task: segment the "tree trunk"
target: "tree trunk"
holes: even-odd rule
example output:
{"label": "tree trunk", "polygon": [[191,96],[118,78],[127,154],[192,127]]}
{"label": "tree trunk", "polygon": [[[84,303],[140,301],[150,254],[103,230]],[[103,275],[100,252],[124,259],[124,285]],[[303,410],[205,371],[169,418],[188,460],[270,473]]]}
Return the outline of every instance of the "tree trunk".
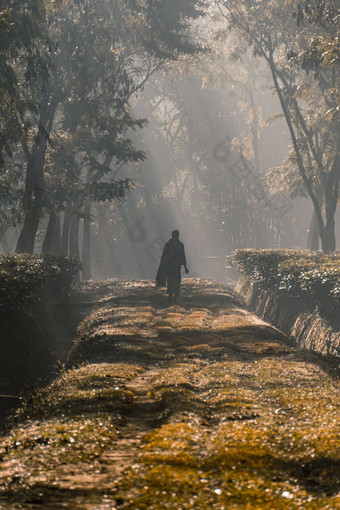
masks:
{"label": "tree trunk", "polygon": [[41,185],[37,185],[33,187],[30,186],[29,196],[26,201],[27,205],[25,209],[25,217],[24,222],[18,241],[16,249],[16,253],[27,253],[32,254],[34,250],[35,239],[39,224],[43,202],[43,191]]}
{"label": "tree trunk", "polygon": [[71,217],[70,228],[69,249],[71,257],[72,256],[80,258],[79,243],[79,215],[75,212],[73,212]]}
{"label": "tree trunk", "polygon": [[9,225],[5,224],[2,224],[0,228],[0,243],[3,243],[3,247],[4,247],[4,245],[3,240],[7,239],[5,237],[6,233],[9,228]]}
{"label": "tree trunk", "polygon": [[307,245],[307,249],[312,250],[310,251],[315,251],[319,250],[319,246],[320,230],[316,215],[314,208],[313,210],[310,227],[308,236]]}
{"label": "tree trunk", "polygon": [[44,254],[48,254],[52,253],[52,241],[57,219],[55,212],[53,207],[50,212],[49,220],[48,223],[44,240],[42,246],[42,253]]}
{"label": "tree trunk", "polygon": [[[315,208],[313,210],[307,243],[307,249],[310,249],[311,251],[315,251],[319,250],[320,238],[320,224],[319,224]],[[320,205],[322,209],[323,197],[324,194],[322,185],[321,184],[316,187],[315,191],[315,195],[317,200]]]}
{"label": "tree trunk", "polygon": [[278,80],[279,73],[273,59],[273,54],[266,58],[269,64],[274,84],[282,109],[290,133],[293,146],[296,157],[299,172],[305,185],[309,195],[313,203],[315,212],[321,233],[324,228],[324,223],[322,215],[322,209],[313,188],[312,184],[307,175],[304,163],[302,157],[298,141],[298,136],[296,134],[292,116],[290,112],[288,103],[284,96],[283,91],[280,86]]}
{"label": "tree trunk", "polygon": [[247,87],[252,114],[251,130],[252,134],[252,141],[254,156],[255,168],[258,175],[261,169],[260,157],[259,152],[259,124],[257,108],[255,104],[254,95],[252,89]]}
{"label": "tree trunk", "polygon": [[332,165],[331,171],[329,172],[327,182],[325,188],[325,198],[326,220],[326,225],[324,229],[321,233],[321,240],[324,253],[330,253],[335,252],[336,248],[335,223],[335,215],[339,197],[340,175],[340,137],[338,137],[337,146],[337,152]]}
{"label": "tree trunk", "polygon": [[327,223],[326,227],[322,230],[320,234],[322,247],[323,254],[327,254],[335,252],[336,246],[335,227],[335,223],[334,218]]}
{"label": "tree trunk", "polygon": [[8,240],[8,235],[7,237],[8,231],[6,231],[2,237],[3,254],[4,253],[9,253],[13,250],[11,250],[11,246]]}
{"label": "tree trunk", "polygon": [[[284,75],[279,73],[273,59],[273,54],[266,58],[270,67],[276,91],[277,91],[282,109],[290,132],[295,154],[297,159],[298,168],[309,195],[312,200],[319,227],[323,253],[327,254],[335,251],[336,247],[335,228],[335,222],[334,218],[339,197],[340,171],[340,138],[338,137],[336,148],[336,152],[330,172],[325,172],[320,157],[313,149],[312,141],[309,139],[309,145],[321,177],[324,182],[323,199],[319,200],[310,180],[307,175],[298,143],[298,137],[295,131],[293,123],[293,117],[290,112],[288,104],[285,99],[281,88],[278,82],[278,76],[283,81],[285,86],[288,87]],[[305,134],[308,130],[298,105],[295,102],[295,113]],[[322,213],[322,205],[325,205],[325,222]]]}
{"label": "tree trunk", "polygon": [[31,152],[26,145],[24,150],[27,160],[27,166],[23,204],[25,216],[23,227],[18,240],[16,251],[20,253],[33,253],[36,234],[38,229],[40,219],[43,205],[44,181],[44,176],[43,172],[45,163],[47,144],[48,139],[52,129],[54,117],[58,103],[57,97],[51,89],[42,100],[39,115],[38,130]]}
{"label": "tree trunk", "polygon": [[69,251],[69,242],[70,232],[71,216],[72,218],[71,211],[71,203],[68,201],[66,201],[66,205],[64,215],[64,219],[62,232],[61,239],[60,253],[65,256],[68,255]]}
{"label": "tree trunk", "polygon": [[82,279],[86,281],[91,279],[91,242],[90,238],[91,232],[91,222],[90,218],[91,208],[91,203],[88,199],[85,208],[85,214],[83,226],[83,235],[82,258],[82,268],[83,266],[82,275]]}
{"label": "tree trunk", "polygon": [[55,254],[56,255],[60,255],[61,241],[61,229],[60,220],[60,216],[59,212],[56,216],[56,220],[55,225],[53,232],[51,246],[51,253]]}
{"label": "tree trunk", "polygon": [[[76,257],[80,259],[79,244],[79,215],[75,212],[73,212],[71,217],[70,226],[70,230],[69,245],[70,255]],[[78,273],[75,279],[75,283],[79,283],[80,281],[80,274]]]}
{"label": "tree trunk", "polygon": [[108,208],[106,204],[97,204],[96,209],[97,209],[97,213],[99,232],[100,243],[101,267],[101,271],[102,277],[106,279],[111,276],[110,265],[109,240],[108,226],[108,222],[106,218],[106,213]]}

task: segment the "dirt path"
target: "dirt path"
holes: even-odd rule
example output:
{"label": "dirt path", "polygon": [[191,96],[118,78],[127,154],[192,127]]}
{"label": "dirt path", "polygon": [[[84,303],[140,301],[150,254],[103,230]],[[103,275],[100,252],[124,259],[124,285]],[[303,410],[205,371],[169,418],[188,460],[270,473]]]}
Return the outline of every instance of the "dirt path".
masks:
{"label": "dirt path", "polygon": [[18,414],[14,428],[0,441],[0,509],[149,510],[305,509],[340,509],[338,440],[339,405],[336,381],[327,375],[318,357],[297,349],[279,332],[246,310],[232,291],[210,282],[187,280],[179,306],[168,306],[163,292],[153,289],[148,282],[120,282],[93,286],[92,297],[99,302],[79,327],[79,338],[70,356],[67,370],[49,387],[35,396]]}

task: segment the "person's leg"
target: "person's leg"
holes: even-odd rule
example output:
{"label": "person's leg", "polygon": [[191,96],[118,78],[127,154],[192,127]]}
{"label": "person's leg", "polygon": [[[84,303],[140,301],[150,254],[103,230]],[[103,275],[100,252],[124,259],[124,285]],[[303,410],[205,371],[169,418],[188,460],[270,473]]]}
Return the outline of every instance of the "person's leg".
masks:
{"label": "person's leg", "polygon": [[171,284],[171,274],[169,272],[168,267],[166,273],[167,288],[168,298],[168,302],[172,303],[172,296],[173,294]]}
{"label": "person's leg", "polygon": [[174,295],[174,302],[175,304],[178,300],[180,296],[180,292],[181,276],[181,266],[176,266],[175,284]]}
{"label": "person's leg", "polygon": [[169,296],[168,297],[168,301],[172,303],[173,297],[176,293],[176,266],[170,265],[168,265],[167,270],[167,283],[168,283],[167,287]]}

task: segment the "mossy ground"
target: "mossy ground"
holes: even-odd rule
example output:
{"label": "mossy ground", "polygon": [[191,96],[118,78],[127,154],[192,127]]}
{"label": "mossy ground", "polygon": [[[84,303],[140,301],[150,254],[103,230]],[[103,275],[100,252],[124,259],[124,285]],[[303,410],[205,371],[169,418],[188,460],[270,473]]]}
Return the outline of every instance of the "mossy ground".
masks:
{"label": "mossy ground", "polygon": [[152,289],[148,282],[116,282],[95,287],[93,292],[98,302],[79,327],[79,338],[70,355],[68,367],[54,383],[31,399],[17,414],[14,427],[0,442],[0,509],[59,509],[126,510],[333,509],[340,508],[339,485],[339,400],[337,382],[328,375],[318,357],[297,349],[279,332],[245,310],[233,292],[210,282],[187,280],[179,306],[168,306],[163,292]]}

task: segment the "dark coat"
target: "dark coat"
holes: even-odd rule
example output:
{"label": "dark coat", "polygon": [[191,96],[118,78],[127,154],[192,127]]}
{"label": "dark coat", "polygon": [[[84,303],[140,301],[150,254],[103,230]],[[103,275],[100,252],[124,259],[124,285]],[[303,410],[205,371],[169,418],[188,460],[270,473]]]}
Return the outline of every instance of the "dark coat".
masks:
{"label": "dark coat", "polygon": [[156,279],[156,284],[158,287],[162,287],[166,286],[167,276],[168,275],[172,274],[174,269],[180,269],[182,265],[186,266],[186,260],[184,246],[182,242],[177,239],[170,239],[165,245],[163,251],[159,267],[157,272]]}

